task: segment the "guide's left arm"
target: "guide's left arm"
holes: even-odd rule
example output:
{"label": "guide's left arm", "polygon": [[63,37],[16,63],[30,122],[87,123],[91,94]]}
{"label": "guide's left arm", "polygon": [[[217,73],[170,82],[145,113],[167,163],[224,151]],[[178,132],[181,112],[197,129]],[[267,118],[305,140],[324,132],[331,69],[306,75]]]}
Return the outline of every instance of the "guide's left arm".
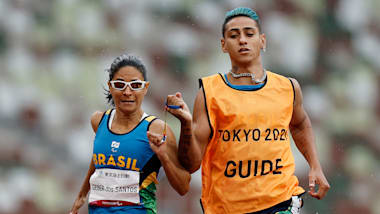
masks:
{"label": "guide's left arm", "polygon": [[[330,188],[330,186],[324,174],[318,158],[316,149],[315,140],[310,119],[303,106],[303,100],[301,88],[296,79],[290,78],[294,87],[295,95],[292,118],[290,124],[290,131],[296,145],[298,149],[306,159],[308,163],[310,168],[309,175],[309,194],[313,197],[318,199],[322,199]],[[319,185],[318,192],[315,191],[316,185]]]}

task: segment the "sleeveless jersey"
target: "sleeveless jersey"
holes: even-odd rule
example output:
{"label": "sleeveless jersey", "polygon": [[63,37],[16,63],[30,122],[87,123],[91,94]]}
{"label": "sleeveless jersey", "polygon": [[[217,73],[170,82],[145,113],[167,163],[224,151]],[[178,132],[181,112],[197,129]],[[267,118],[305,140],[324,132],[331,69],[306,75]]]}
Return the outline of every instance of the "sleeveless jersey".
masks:
{"label": "sleeveless jersey", "polygon": [[221,74],[212,75],[201,79],[200,83],[205,96],[206,109],[212,133],[202,161],[202,192],[201,203],[206,214],[222,213],[237,214],[254,212],[268,208],[289,199],[294,195],[302,194],[304,190],[298,186],[298,180],[294,174],[295,166],[289,139],[289,124],[292,116],[294,97],[294,89],[291,81],[287,78],[271,72],[267,72],[267,79],[262,87],[251,91],[238,90],[229,86]]}
{"label": "sleeveless jersey", "polygon": [[[97,130],[94,142],[93,155],[93,161],[96,169],[90,180],[91,187],[89,198],[95,198],[90,194],[94,191],[113,192],[111,193],[126,191],[126,189],[112,187],[107,189],[91,183],[95,173],[106,177],[104,178],[116,179],[130,176],[127,171],[135,174],[138,179],[135,185],[139,190],[138,195],[134,197],[138,200],[136,204],[127,206],[118,206],[104,207],[90,206],[90,213],[142,213],[141,210],[146,210],[143,213],[156,213],[156,198],[155,194],[158,174],[161,164],[155,153],[151,150],[147,136],[147,132],[152,121],[156,119],[154,116],[148,116],[142,119],[138,125],[132,130],[125,134],[121,134],[113,133],[109,128],[109,124],[111,108],[103,116]],[[115,172],[121,172],[123,173],[113,173]],[[98,195],[103,193],[99,192]],[[111,170],[111,172],[106,170]]]}

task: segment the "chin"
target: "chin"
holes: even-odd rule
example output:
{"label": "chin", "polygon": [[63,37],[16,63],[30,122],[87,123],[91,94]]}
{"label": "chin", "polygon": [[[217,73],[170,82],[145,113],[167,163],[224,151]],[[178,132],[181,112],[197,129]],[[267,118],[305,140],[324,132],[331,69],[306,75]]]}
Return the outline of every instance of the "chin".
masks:
{"label": "chin", "polygon": [[129,115],[127,114],[131,114],[135,112],[137,110],[135,108],[131,109],[132,108],[120,108],[120,111],[123,112],[123,113]]}
{"label": "chin", "polygon": [[123,112],[127,113],[131,113],[135,111],[137,110],[135,109],[137,109],[135,105],[127,104],[122,103],[122,104],[119,105],[118,108],[120,110]]}
{"label": "chin", "polygon": [[254,58],[250,57],[245,57],[243,58],[243,57],[235,61],[238,62],[240,64],[249,64],[253,62],[254,60]]}
{"label": "chin", "polygon": [[235,57],[234,60],[236,62],[240,64],[246,64],[251,63],[255,60],[255,56],[249,55],[239,55]]}

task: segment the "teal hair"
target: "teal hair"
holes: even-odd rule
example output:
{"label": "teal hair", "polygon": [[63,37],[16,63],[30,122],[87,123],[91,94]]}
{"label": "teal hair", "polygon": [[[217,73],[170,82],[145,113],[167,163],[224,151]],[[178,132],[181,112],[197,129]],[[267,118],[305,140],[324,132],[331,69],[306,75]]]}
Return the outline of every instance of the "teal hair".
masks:
{"label": "teal hair", "polygon": [[225,27],[228,22],[232,19],[239,16],[245,16],[250,18],[256,22],[258,26],[259,30],[261,30],[260,24],[260,20],[258,14],[253,10],[249,8],[244,7],[240,7],[229,11],[225,14],[225,17],[222,29],[222,35],[224,38]]}
{"label": "teal hair", "polygon": [[237,16],[246,16],[256,21],[259,21],[259,17],[256,12],[249,8],[241,7],[228,11],[225,15],[225,20],[230,19]]}

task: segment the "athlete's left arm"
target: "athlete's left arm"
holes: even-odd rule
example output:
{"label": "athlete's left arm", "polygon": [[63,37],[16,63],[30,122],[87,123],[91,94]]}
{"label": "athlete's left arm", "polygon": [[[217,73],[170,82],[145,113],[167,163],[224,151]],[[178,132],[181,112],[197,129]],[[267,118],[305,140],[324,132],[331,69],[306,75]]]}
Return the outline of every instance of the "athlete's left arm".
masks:
{"label": "athlete's left arm", "polygon": [[[318,199],[322,199],[326,194],[330,187],[330,186],[323,172],[318,158],[316,149],[315,140],[310,119],[303,106],[303,101],[302,92],[299,84],[296,79],[290,78],[294,87],[295,93],[295,98],[292,118],[290,124],[290,130],[291,134],[298,149],[303,155],[307,161],[310,167],[309,178],[309,194],[313,197]],[[315,185],[318,184],[319,186],[318,192],[315,192]]]}
{"label": "athlete's left arm", "polygon": [[180,195],[184,195],[188,192],[191,176],[189,172],[183,168],[178,159],[177,152],[178,152],[175,135],[173,133],[170,127],[167,124],[167,137],[165,142],[161,144],[162,134],[163,129],[165,124],[162,120],[158,120],[153,121],[148,132],[148,136],[152,150],[156,153],[165,171],[165,173],[171,185]]}

